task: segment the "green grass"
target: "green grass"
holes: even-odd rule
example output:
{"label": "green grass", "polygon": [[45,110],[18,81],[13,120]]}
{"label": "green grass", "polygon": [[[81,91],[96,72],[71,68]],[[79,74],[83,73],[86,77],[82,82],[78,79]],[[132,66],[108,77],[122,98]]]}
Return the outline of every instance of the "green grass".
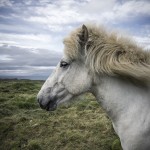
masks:
{"label": "green grass", "polygon": [[96,101],[92,95],[87,93],[79,97],[77,101],[70,104],[61,106],[55,111],[51,112],[47,112],[39,108],[39,106],[36,100],[36,96],[39,90],[43,83],[42,81],[18,80],[0,80],[0,149],[5,150],[93,150],[121,150],[120,142],[113,129],[111,123],[109,119],[103,110]]}

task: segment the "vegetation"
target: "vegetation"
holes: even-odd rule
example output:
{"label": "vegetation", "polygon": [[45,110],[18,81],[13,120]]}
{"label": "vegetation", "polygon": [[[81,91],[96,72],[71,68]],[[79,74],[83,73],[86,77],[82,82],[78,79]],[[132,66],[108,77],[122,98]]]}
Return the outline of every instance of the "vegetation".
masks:
{"label": "vegetation", "polygon": [[113,130],[110,120],[91,94],[85,94],[77,99],[79,100],[70,104],[61,106],[55,111],[51,112],[47,112],[39,108],[39,106],[36,100],[36,96],[39,90],[43,83],[42,81],[18,80],[0,80],[0,145],[0,149],[3,150],[94,150],[121,150],[120,143],[116,135]]}

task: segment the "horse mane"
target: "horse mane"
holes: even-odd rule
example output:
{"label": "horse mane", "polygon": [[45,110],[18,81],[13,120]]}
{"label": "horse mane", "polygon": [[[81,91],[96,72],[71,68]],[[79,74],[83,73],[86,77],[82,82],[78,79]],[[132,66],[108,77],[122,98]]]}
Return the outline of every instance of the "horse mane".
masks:
{"label": "horse mane", "polygon": [[[86,60],[86,64],[88,65],[93,73],[100,74],[106,74],[110,76],[114,76],[118,75],[123,77],[127,77],[145,82],[150,81],[150,51],[143,50],[143,49],[136,44],[131,39],[119,36],[116,33],[112,32],[111,33],[107,32],[104,28],[95,26],[93,25],[88,25],[87,27],[89,36],[88,40],[84,48],[85,49],[84,56]],[[66,55],[72,59],[76,59],[80,58],[83,53],[83,48],[80,43],[79,34],[80,36],[82,28],[75,29],[68,37],[64,39],[65,49],[65,51]]]}

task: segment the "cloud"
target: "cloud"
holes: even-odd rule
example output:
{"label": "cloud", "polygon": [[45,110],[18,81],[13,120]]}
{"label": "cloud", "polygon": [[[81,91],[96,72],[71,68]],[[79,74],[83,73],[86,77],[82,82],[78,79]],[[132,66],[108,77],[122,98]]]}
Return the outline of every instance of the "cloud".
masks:
{"label": "cloud", "polygon": [[9,0],[1,0],[0,3],[0,7],[8,6],[12,6],[12,2]]}
{"label": "cloud", "polygon": [[[4,45],[0,47],[1,56],[0,54],[0,76],[7,75],[20,75],[18,76],[27,75],[35,75],[39,76],[48,75],[50,71],[51,69],[52,71],[60,60],[62,56],[62,55],[60,52],[52,51],[45,49],[35,49],[25,48],[14,46],[13,46]],[[41,52],[42,50],[42,54]]]}
{"label": "cloud", "polygon": [[[62,36],[54,36],[53,38],[53,35],[43,34],[15,34],[5,33],[1,33],[0,38],[0,44],[6,44],[11,46],[11,45],[23,47],[36,48],[40,48],[51,49],[55,51],[59,51],[62,50],[62,38],[63,40]],[[54,44],[56,43],[61,43],[58,45]]]}
{"label": "cloud", "polygon": [[5,54],[6,55],[0,55],[0,58],[1,62],[11,62],[13,60],[10,56]]}
{"label": "cloud", "polygon": [[42,74],[48,75],[49,71],[56,65],[62,56],[63,48],[62,40],[72,29],[82,25],[82,24],[87,22],[98,23],[102,24],[109,28],[117,28],[118,30],[122,30],[126,33],[130,33],[130,35],[134,37],[137,42],[146,48],[150,48],[150,41],[149,37],[150,33],[150,10],[149,12],[150,5],[149,0],[107,0],[103,1],[97,0],[39,0],[36,1],[32,0],[1,0],[0,3],[0,68],[0,74],[7,75],[24,75],[28,75]]}
{"label": "cloud", "polygon": [[134,37],[134,38],[138,43],[141,47],[142,46],[145,50],[150,50],[150,35],[146,37],[138,36]]}
{"label": "cloud", "polygon": [[[132,1],[128,1],[124,3],[121,5],[116,5],[114,8],[112,13],[110,13],[111,19],[112,20],[116,20],[125,22],[126,21],[131,21],[131,20],[136,18],[143,17],[143,15],[145,16],[149,16],[150,14],[149,7],[150,9],[150,3],[147,1],[138,1],[134,0]],[[112,17],[113,15],[113,19]]]}
{"label": "cloud", "polygon": [[82,24],[85,22],[95,22],[107,25],[108,26],[112,26],[120,24],[129,26],[133,26],[135,22],[139,24],[139,23],[144,25],[146,20],[148,24],[149,23],[150,15],[149,9],[150,7],[150,3],[147,1],[138,1],[134,0],[130,1],[128,0],[124,1],[112,0],[98,1],[100,0],[85,0],[81,1],[73,0],[67,0],[59,1],[61,0],[53,1],[48,1],[51,2],[45,1],[40,0],[40,4],[45,6],[43,7],[36,7],[32,8],[32,7],[28,8],[29,12],[34,10],[34,14],[29,16],[28,15],[24,17],[24,20],[30,23],[39,24],[43,25],[46,28],[56,33],[57,32],[61,33],[62,32],[67,32],[68,33],[72,28]]}
{"label": "cloud", "polygon": [[43,68],[39,67],[31,67],[25,66],[27,67],[15,67],[4,69],[0,69],[0,76],[21,76],[19,77],[24,76],[39,76],[48,77],[50,74],[54,69],[54,67],[47,67]]}
{"label": "cloud", "polygon": [[[35,23],[39,23],[44,25],[48,25],[46,26],[50,28],[48,29],[55,31],[59,31],[59,32],[64,29],[63,27],[65,24],[65,29],[67,25],[74,24],[78,22],[82,21],[82,17],[77,11],[77,2],[75,1],[58,1],[60,2],[48,4],[47,6],[43,7],[35,7],[34,10],[36,14],[32,16],[24,18],[26,21]],[[57,29],[59,30],[56,30]]]}
{"label": "cloud", "polygon": [[[44,66],[55,66],[58,62],[60,59],[62,55],[62,53],[56,51],[52,51],[45,49],[37,49],[25,48],[14,46],[4,45],[0,47],[1,54],[4,58],[3,61],[6,57],[6,59],[11,59],[11,63],[10,61],[4,64],[2,60],[0,60],[1,66],[4,66],[5,64],[11,66]],[[42,54],[41,52],[42,50]]]}
{"label": "cloud", "polygon": [[95,0],[90,0],[92,1],[88,1],[88,3],[86,3],[80,7],[82,7],[82,9],[78,9],[82,12],[87,13],[92,14],[90,13],[94,14],[98,14],[97,15],[104,12],[111,11],[115,5],[116,4],[116,0],[107,0],[103,1]]}

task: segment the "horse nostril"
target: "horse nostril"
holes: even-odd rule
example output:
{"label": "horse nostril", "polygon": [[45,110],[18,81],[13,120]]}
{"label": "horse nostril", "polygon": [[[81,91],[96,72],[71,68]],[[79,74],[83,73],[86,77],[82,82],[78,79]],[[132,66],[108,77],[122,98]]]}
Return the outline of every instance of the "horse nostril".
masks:
{"label": "horse nostril", "polygon": [[40,102],[39,104],[42,109],[45,109],[45,105],[44,107]]}
{"label": "horse nostril", "polygon": [[37,98],[37,100],[39,104],[42,109],[46,109],[45,108],[42,104],[40,98]]}
{"label": "horse nostril", "polygon": [[39,99],[37,99],[39,104],[42,109],[45,109],[46,106],[45,106],[41,103]]}
{"label": "horse nostril", "polygon": [[39,98],[37,98],[38,104],[39,102]]}

